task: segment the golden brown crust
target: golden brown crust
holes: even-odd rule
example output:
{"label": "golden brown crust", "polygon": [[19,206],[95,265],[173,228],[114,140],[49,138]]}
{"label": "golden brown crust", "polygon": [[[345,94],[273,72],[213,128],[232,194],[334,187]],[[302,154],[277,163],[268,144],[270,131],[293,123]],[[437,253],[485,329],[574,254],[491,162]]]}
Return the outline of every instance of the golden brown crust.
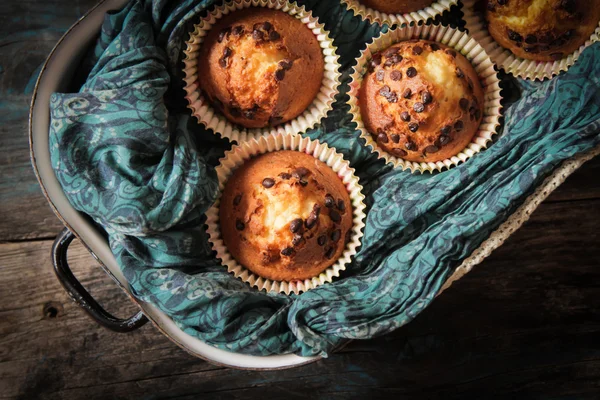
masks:
{"label": "golden brown crust", "polygon": [[433,0],[361,0],[359,1],[367,7],[389,14],[402,14],[424,9],[433,3]]}
{"label": "golden brown crust", "polygon": [[226,184],[221,200],[219,212],[221,234],[228,251],[240,264],[261,277],[278,281],[302,280],[314,277],[333,264],[342,254],[352,227],[352,207],[349,195],[342,181],[332,169],[319,160],[305,153],[287,150],[267,153],[250,160],[237,169]]}
{"label": "golden brown crust", "polygon": [[467,59],[455,50],[438,43],[421,40],[412,40],[396,44],[383,51],[373,55],[369,71],[363,78],[359,101],[362,119],[366,128],[380,147],[391,155],[413,162],[433,162],[449,158],[465,148],[476,132],[483,116],[483,92],[477,74]]}
{"label": "golden brown crust", "polygon": [[299,20],[282,11],[259,7],[254,7],[233,12],[219,20],[210,30],[201,48],[198,63],[200,86],[214,106],[218,109],[231,121],[248,128],[257,128],[284,123],[298,116],[310,105],[318,93],[322,82],[324,70],[324,61],[320,46],[315,36],[309,28]]}
{"label": "golden brown crust", "polygon": [[540,61],[553,61],[558,60],[574,52],[587,40],[598,26],[600,18],[600,0],[483,0],[482,4],[485,8],[485,17],[488,23],[488,29],[492,37],[502,46],[517,56],[522,58]]}

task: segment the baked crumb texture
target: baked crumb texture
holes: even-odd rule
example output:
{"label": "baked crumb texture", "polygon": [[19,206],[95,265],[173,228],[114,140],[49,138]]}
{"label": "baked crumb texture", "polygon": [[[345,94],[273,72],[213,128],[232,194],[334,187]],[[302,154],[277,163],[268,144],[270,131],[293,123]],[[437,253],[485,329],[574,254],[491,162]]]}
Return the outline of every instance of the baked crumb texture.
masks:
{"label": "baked crumb texture", "polygon": [[289,281],[309,279],[316,276],[335,263],[342,254],[351,235],[353,213],[351,201],[345,185],[335,172],[324,163],[310,155],[301,152],[284,150],[264,154],[250,160],[237,169],[226,183],[219,209],[220,230],[225,245],[230,254],[244,267],[263,278],[278,281]]}
{"label": "baked crumb texture", "polygon": [[324,61],[320,46],[313,32],[299,20],[282,11],[259,7],[254,7],[236,11],[222,18],[213,26],[201,48],[198,60],[199,85],[213,106],[233,122],[248,128],[260,128],[284,123],[298,116],[311,104],[318,93],[323,79]]}
{"label": "baked crumb texture", "polygon": [[435,162],[452,157],[465,148],[476,133],[483,116],[483,91],[477,75],[469,61],[454,49],[438,43],[424,40],[413,40],[399,43],[373,55],[367,72],[363,79],[359,96],[360,113],[365,127],[381,149],[396,157],[415,162]]}

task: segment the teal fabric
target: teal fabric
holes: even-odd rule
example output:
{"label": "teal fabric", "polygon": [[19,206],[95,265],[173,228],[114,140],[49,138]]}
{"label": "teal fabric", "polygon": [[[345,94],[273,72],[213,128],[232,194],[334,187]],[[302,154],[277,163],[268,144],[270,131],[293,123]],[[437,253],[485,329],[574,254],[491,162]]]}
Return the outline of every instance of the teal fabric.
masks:
{"label": "teal fabric", "polygon": [[[185,332],[217,347],[247,354],[264,355],[294,352],[300,355],[326,355],[347,339],[365,339],[385,334],[407,323],[429,304],[453,269],[479,246],[562,161],[600,144],[600,43],[588,48],[569,72],[542,84],[504,79],[516,101],[506,110],[504,130],[492,146],[456,168],[441,173],[420,175],[391,169],[364,147],[348,115],[343,94],[326,120],[307,135],[337,147],[357,170],[367,198],[368,212],[362,248],[341,279],[297,296],[259,292],[228,274],[211,252],[206,236],[204,213],[218,194],[214,167],[230,143],[200,128],[184,106],[180,67],[182,43],[192,24],[212,1],[136,1],[106,17],[100,37],[81,67],[88,76],[78,92],[52,95],[50,141],[52,162],[61,185],[73,206],[90,217],[105,230],[111,247],[136,297],[153,304],[173,319]],[[336,1],[302,1],[326,24],[339,48],[345,83],[352,61],[379,28],[360,21]]]}

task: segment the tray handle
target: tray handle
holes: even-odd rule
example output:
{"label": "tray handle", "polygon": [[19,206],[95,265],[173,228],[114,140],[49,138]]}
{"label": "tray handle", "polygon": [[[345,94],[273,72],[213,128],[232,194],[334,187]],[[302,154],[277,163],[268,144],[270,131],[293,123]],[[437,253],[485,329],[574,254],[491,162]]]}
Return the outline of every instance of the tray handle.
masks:
{"label": "tray handle", "polygon": [[67,227],[59,233],[52,246],[52,261],[55,273],[59,281],[71,299],[81,307],[95,322],[108,329],[117,332],[123,333],[132,331],[138,329],[148,322],[147,317],[140,311],[131,317],[126,319],[122,319],[115,317],[106,311],[81,284],[73,274],[67,262],[67,251],[70,244],[73,240],[75,236]]}

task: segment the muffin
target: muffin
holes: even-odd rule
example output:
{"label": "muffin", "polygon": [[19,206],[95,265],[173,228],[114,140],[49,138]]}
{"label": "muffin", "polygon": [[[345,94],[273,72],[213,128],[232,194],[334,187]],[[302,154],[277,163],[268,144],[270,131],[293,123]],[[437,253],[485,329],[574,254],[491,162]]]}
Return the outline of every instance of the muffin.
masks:
{"label": "muffin", "polygon": [[363,5],[378,11],[389,14],[403,14],[415,11],[420,10],[432,4],[433,0],[359,0]]}
{"label": "muffin", "polygon": [[274,126],[288,121],[298,116],[312,103],[320,89],[324,72],[324,62],[320,45],[311,30],[299,20],[284,12],[262,7],[252,7],[235,11],[219,20],[209,32],[200,50],[198,64],[199,85],[210,102],[231,121],[247,128],[261,128],[269,125]]}
{"label": "muffin", "polygon": [[353,215],[351,201],[345,185],[331,168],[311,155],[299,151],[282,150],[261,155],[248,161],[237,169],[225,184],[219,209],[220,229],[224,244],[229,252],[237,262],[257,275],[275,281],[289,281],[309,279],[318,275],[333,264],[341,255],[351,234]]}
{"label": "muffin", "polygon": [[544,1],[524,0],[484,0],[486,8],[485,15],[489,32],[496,42],[517,56],[526,59],[541,61],[551,61],[558,60],[572,53],[587,41],[597,27],[600,20],[600,0],[548,0]]}
{"label": "muffin", "polygon": [[466,147],[477,131],[482,118],[484,101],[483,91],[476,72],[467,59],[455,50],[439,43],[422,40],[410,40],[395,44],[373,55],[369,63],[368,72],[364,75],[360,89],[358,102],[363,123],[381,149],[396,157],[415,162],[436,162],[454,156]]}

